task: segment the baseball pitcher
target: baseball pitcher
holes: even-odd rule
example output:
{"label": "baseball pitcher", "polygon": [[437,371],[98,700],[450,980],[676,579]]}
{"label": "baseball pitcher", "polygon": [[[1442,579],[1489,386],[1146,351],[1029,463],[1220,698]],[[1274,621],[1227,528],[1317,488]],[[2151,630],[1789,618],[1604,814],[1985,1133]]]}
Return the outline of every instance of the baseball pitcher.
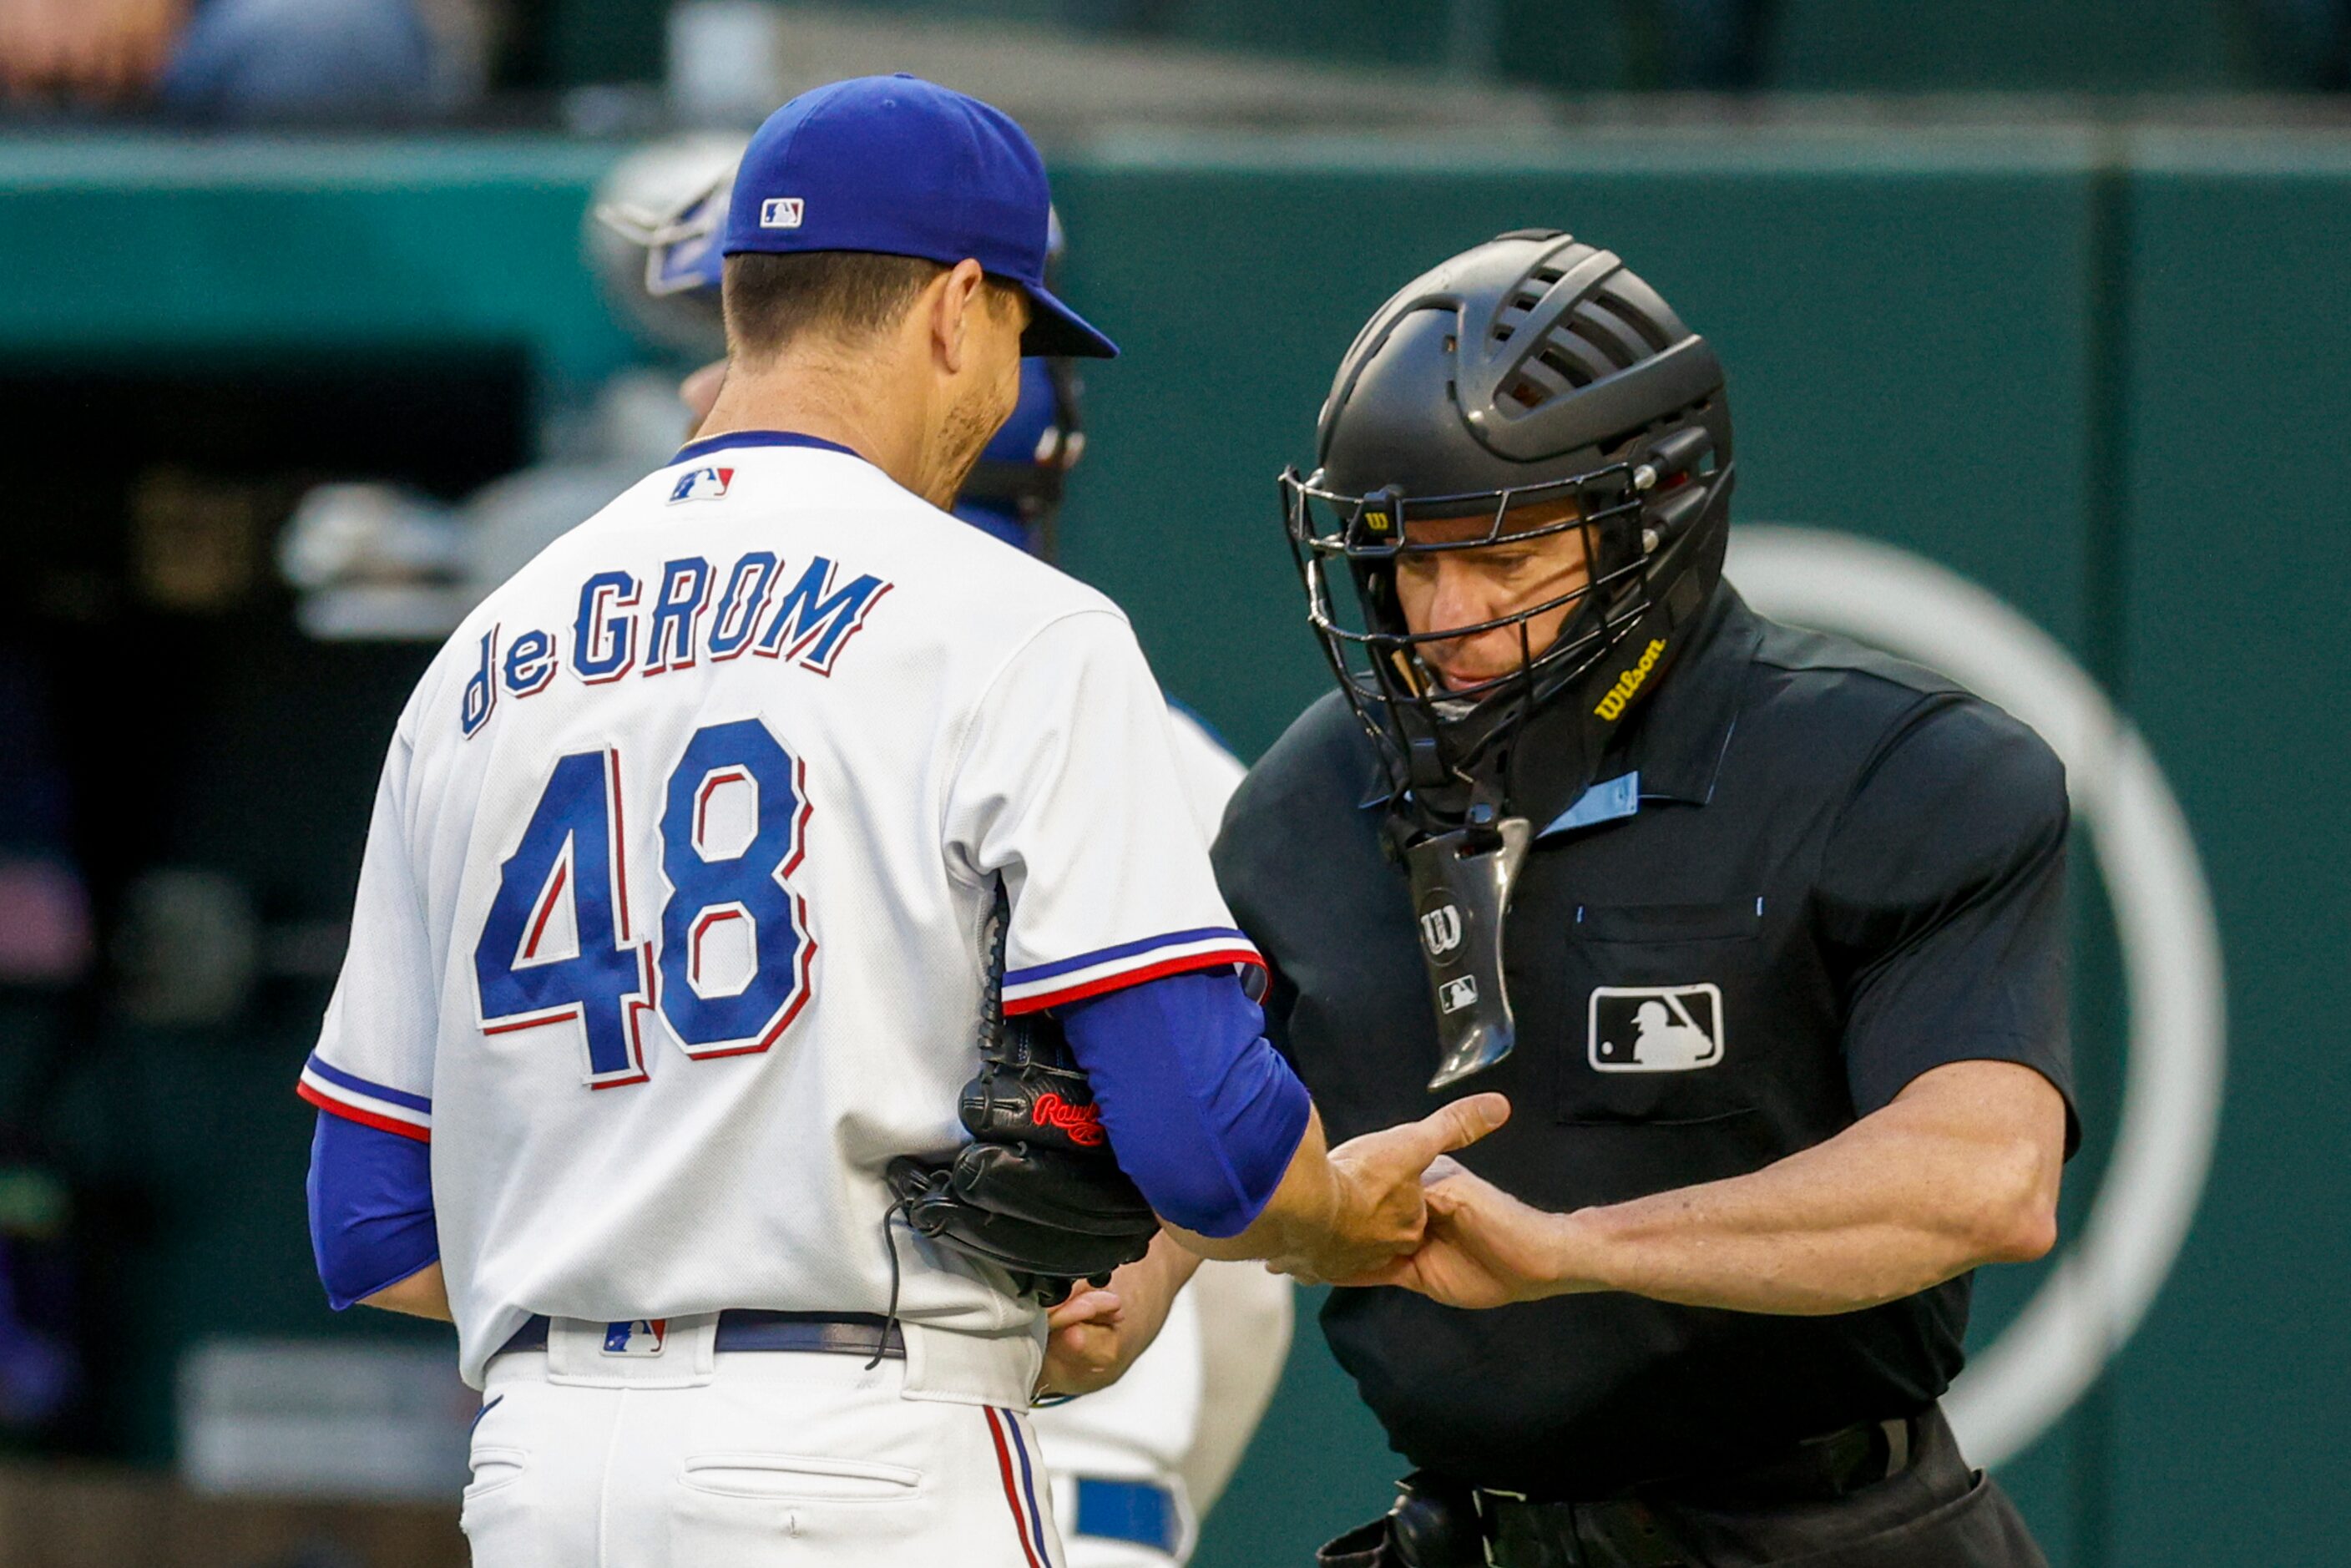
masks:
{"label": "baseball pitcher", "polygon": [[998,110],[924,82],[895,77],[833,84],[779,110],[747,151],[725,227],[729,372],[703,438],[539,556],[467,618],[400,717],[377,799],[344,972],[300,1087],[321,1113],[310,1180],[315,1239],[330,1297],[454,1320],[464,1375],[484,1390],[464,1520],[480,1566],[954,1563],[1045,1568],[1061,1557],[1025,1409],[1039,1387],[1081,1386],[1120,1360],[1114,1313],[1046,1333],[1044,1308],[1121,1264],[1165,1257],[1161,1224],[1198,1255],[1266,1258],[1325,1279],[1358,1274],[1419,1244],[1424,1168],[1497,1125],[1508,1108],[1485,1095],[1327,1152],[1309,1098],[1270,1047],[1240,977],[1259,964],[1223,908],[1177,786],[1166,709],[1123,617],[1104,599],[943,512],[1018,396],[1021,354],[1115,352],[1042,283],[1049,193],[1034,146]]}

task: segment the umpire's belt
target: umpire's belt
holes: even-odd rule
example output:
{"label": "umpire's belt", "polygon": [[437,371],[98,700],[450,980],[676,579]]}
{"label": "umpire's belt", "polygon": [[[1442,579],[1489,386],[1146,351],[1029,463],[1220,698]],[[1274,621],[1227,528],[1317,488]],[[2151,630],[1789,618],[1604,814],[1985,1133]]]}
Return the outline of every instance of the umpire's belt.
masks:
{"label": "umpire's belt", "polygon": [[1915,1453],[1915,1417],[1861,1423],[1803,1442],[1767,1461],[1728,1473],[1649,1484],[1631,1495],[1584,1502],[1530,1500],[1518,1495],[1480,1490],[1474,1496],[1491,1561],[1532,1568],[1678,1568],[1693,1560],[1672,1538],[1669,1520],[1677,1503],[1738,1511],[1831,1502],[1907,1470]]}
{"label": "umpire's belt", "polygon": [[1170,1488],[1155,1482],[1081,1475],[1075,1476],[1075,1506],[1072,1534],[1140,1544],[1175,1557],[1183,1542],[1184,1521],[1176,1497]]}
{"label": "umpire's belt", "polygon": [[[898,1325],[876,1314],[731,1310],[719,1314],[714,1349],[722,1352],[779,1352],[846,1354],[897,1359],[905,1357],[904,1339]],[[551,1320],[534,1314],[501,1346],[498,1354],[547,1350]],[[611,1325],[624,1332],[629,1324]]]}

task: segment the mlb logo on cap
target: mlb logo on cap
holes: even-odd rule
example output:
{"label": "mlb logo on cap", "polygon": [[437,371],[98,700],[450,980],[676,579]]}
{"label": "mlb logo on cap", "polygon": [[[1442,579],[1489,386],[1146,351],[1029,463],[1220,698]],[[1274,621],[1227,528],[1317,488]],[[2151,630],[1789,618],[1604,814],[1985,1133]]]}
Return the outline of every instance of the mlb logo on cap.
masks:
{"label": "mlb logo on cap", "polygon": [[1018,123],[989,104],[911,76],[855,78],[805,92],[772,114],[750,141],[737,172],[723,246],[725,256],[835,251],[904,256],[951,267],[966,259],[1027,293],[1033,313],[1020,347],[1026,356],[1115,357],[1116,346],[1048,290],[1044,284],[1051,203],[1041,156]]}

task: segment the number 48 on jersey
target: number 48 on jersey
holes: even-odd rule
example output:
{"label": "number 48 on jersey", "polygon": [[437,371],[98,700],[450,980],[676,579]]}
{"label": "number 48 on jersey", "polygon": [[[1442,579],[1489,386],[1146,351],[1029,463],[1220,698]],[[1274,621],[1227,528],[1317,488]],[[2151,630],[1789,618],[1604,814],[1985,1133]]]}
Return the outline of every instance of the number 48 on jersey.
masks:
{"label": "number 48 on jersey", "polygon": [[805,1006],[814,950],[803,902],[789,882],[802,858],[809,810],[803,770],[758,719],[742,719],[697,730],[667,779],[660,831],[662,872],[668,885],[657,940],[638,941],[631,932],[619,750],[569,754],[556,761],[515,852],[507,859],[474,955],[483,1030],[501,1034],[577,1019],[585,1030],[589,1086],[603,1088],[644,1082],[646,1022],[658,1013],[689,1057],[708,1058],[766,1051]]}

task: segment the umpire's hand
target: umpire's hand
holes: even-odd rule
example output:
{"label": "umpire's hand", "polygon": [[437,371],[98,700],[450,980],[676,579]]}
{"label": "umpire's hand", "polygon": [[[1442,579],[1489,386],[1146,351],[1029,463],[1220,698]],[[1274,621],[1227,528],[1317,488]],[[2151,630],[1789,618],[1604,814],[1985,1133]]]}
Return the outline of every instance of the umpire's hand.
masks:
{"label": "umpire's hand", "polygon": [[1421,1247],[1428,1215],[1423,1177],[1439,1159],[1482,1138],[1506,1123],[1511,1111],[1506,1097],[1489,1092],[1451,1102],[1426,1118],[1356,1137],[1330,1151],[1329,1161],[1337,1191],[1337,1220],[1309,1247],[1270,1259],[1268,1266],[1311,1283],[1350,1279],[1382,1268]]}
{"label": "umpire's hand", "polygon": [[1556,1217],[1535,1209],[1483,1180],[1448,1158],[1436,1161],[1427,1173],[1426,1198],[1428,1212],[1423,1245],[1412,1254],[1394,1258],[1374,1270],[1332,1281],[1349,1287],[1397,1286],[1452,1306],[1481,1310],[1556,1293]]}

